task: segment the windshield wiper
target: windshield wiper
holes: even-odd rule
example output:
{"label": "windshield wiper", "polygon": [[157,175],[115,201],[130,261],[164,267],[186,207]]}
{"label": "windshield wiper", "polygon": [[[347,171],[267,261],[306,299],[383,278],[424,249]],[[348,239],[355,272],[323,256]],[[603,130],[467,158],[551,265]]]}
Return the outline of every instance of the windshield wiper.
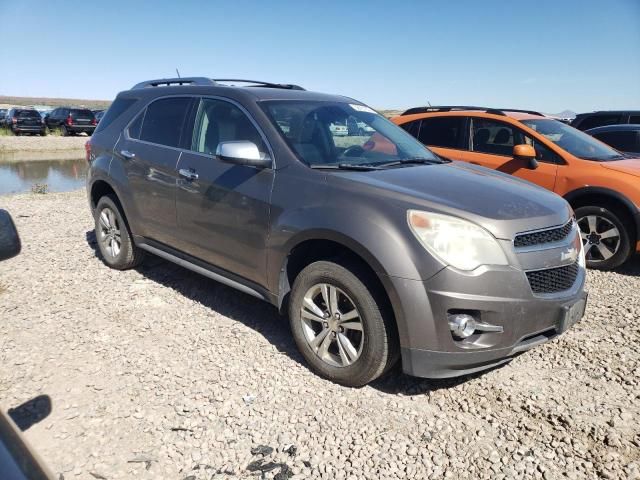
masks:
{"label": "windshield wiper", "polygon": [[434,164],[438,164],[447,163],[443,160],[434,158],[426,158],[417,157],[413,158],[410,158],[392,161],[380,163],[377,163],[376,166],[385,168],[390,167],[401,165],[415,165]]}
{"label": "windshield wiper", "polygon": [[355,164],[341,163],[339,164],[314,164],[310,165],[310,168],[315,169],[334,169],[345,170],[364,171],[379,170],[381,169],[377,166],[362,164]]}

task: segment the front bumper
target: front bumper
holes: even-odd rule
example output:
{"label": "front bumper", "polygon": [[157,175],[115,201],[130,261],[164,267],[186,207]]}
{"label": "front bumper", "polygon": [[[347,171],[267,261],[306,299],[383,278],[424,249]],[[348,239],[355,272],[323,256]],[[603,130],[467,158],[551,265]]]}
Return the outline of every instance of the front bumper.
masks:
{"label": "front bumper", "polygon": [[[447,267],[429,280],[423,282],[392,278],[398,298],[402,305],[402,326],[399,325],[403,371],[410,375],[429,378],[442,378],[459,376],[483,370],[508,362],[513,356],[550,340],[562,333],[567,310],[570,306],[587,300],[584,285],[586,273],[582,266],[571,289],[555,295],[536,296],[532,292],[524,272],[512,267],[481,268],[467,275]],[[501,327],[503,332],[479,332],[464,340],[457,340],[452,336],[447,319],[451,312],[471,312],[482,322]]]}

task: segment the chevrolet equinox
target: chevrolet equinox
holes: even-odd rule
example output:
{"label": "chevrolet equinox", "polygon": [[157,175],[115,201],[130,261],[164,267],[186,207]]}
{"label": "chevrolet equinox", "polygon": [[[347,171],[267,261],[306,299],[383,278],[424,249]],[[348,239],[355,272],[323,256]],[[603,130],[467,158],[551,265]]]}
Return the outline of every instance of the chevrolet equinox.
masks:
{"label": "chevrolet equinox", "polygon": [[[149,252],[268,302],[288,314],[292,335],[302,355],[318,374],[347,386],[361,386],[377,378],[401,359],[403,370],[410,375],[433,378],[458,376],[505,363],[515,355],[558,336],[583,316],[586,303],[584,254],[579,231],[569,204],[557,195],[525,181],[468,163],[445,161],[374,110],[351,98],[308,92],[298,86],[241,80],[183,78],[145,81],[118,95],[85,147],[89,166],[87,188],[99,249],[105,264],[118,270],[137,266]],[[355,125],[364,127],[336,134],[331,125]]]}

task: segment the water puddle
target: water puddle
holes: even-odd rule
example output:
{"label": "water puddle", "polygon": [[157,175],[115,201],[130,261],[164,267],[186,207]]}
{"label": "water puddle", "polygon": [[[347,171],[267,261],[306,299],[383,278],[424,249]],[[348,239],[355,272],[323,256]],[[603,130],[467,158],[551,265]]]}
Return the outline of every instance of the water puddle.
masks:
{"label": "water puddle", "polygon": [[83,158],[75,160],[50,160],[18,161],[10,163],[0,163],[0,194],[28,192],[35,188],[40,189],[44,188],[49,192],[62,192],[74,190],[84,187],[86,177],[87,163]]}

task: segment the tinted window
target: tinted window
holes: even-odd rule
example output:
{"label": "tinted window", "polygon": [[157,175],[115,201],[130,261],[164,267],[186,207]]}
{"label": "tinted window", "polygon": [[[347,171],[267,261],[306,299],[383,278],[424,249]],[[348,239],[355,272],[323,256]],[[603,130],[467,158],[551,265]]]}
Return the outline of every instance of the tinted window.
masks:
{"label": "tinted window", "polygon": [[96,119],[101,120],[96,130],[96,132],[100,131],[107,127],[117,118],[132,105],[137,101],[134,99],[116,98],[116,100],[114,101],[106,112],[101,112],[96,115]]}
{"label": "tinted window", "polygon": [[180,139],[184,126],[186,114],[191,100],[190,98],[182,97],[178,98],[169,98],[158,100],[148,106],[144,118],[140,135],[140,140],[175,147],[179,146]]}
{"label": "tinted window", "polygon": [[259,132],[246,115],[236,106],[228,102],[210,99],[203,99],[200,104],[195,124],[191,150],[208,154],[215,154],[218,143],[229,141],[250,141],[257,145],[260,152],[267,156],[268,151]]}
{"label": "tinted window", "polygon": [[94,117],[93,113],[91,110],[87,109],[70,109],[70,114],[72,117],[77,119],[80,118],[87,119],[85,118],[93,119]]}
{"label": "tinted window", "polygon": [[613,131],[609,132],[602,132],[593,135],[594,137],[615,148],[618,150],[625,152],[635,152],[640,151],[638,144],[638,132],[634,131]]}
{"label": "tinted window", "polygon": [[640,115],[631,115],[630,118],[629,123],[632,124],[640,124]]}
{"label": "tinted window", "polygon": [[472,118],[472,151],[500,155],[511,156],[513,152],[514,140],[515,135],[518,139],[518,144],[521,143],[521,134],[508,124],[491,120],[479,118]]}
{"label": "tinted window", "polygon": [[14,115],[18,118],[34,118],[41,119],[40,115],[37,111],[33,110],[17,110]]}
{"label": "tinted window", "polygon": [[621,115],[617,114],[610,114],[608,115],[595,115],[586,117],[578,126],[577,128],[584,131],[593,128],[601,126],[609,125],[613,125],[621,123]]}
{"label": "tinted window", "polygon": [[420,126],[421,121],[420,120],[416,120],[414,121],[405,123],[399,126],[402,128],[410,134],[416,138],[418,137]]}
{"label": "tinted window", "polygon": [[423,119],[420,128],[418,139],[425,145],[449,148],[458,148],[462,145],[465,120],[463,117],[439,117],[433,118]]}

